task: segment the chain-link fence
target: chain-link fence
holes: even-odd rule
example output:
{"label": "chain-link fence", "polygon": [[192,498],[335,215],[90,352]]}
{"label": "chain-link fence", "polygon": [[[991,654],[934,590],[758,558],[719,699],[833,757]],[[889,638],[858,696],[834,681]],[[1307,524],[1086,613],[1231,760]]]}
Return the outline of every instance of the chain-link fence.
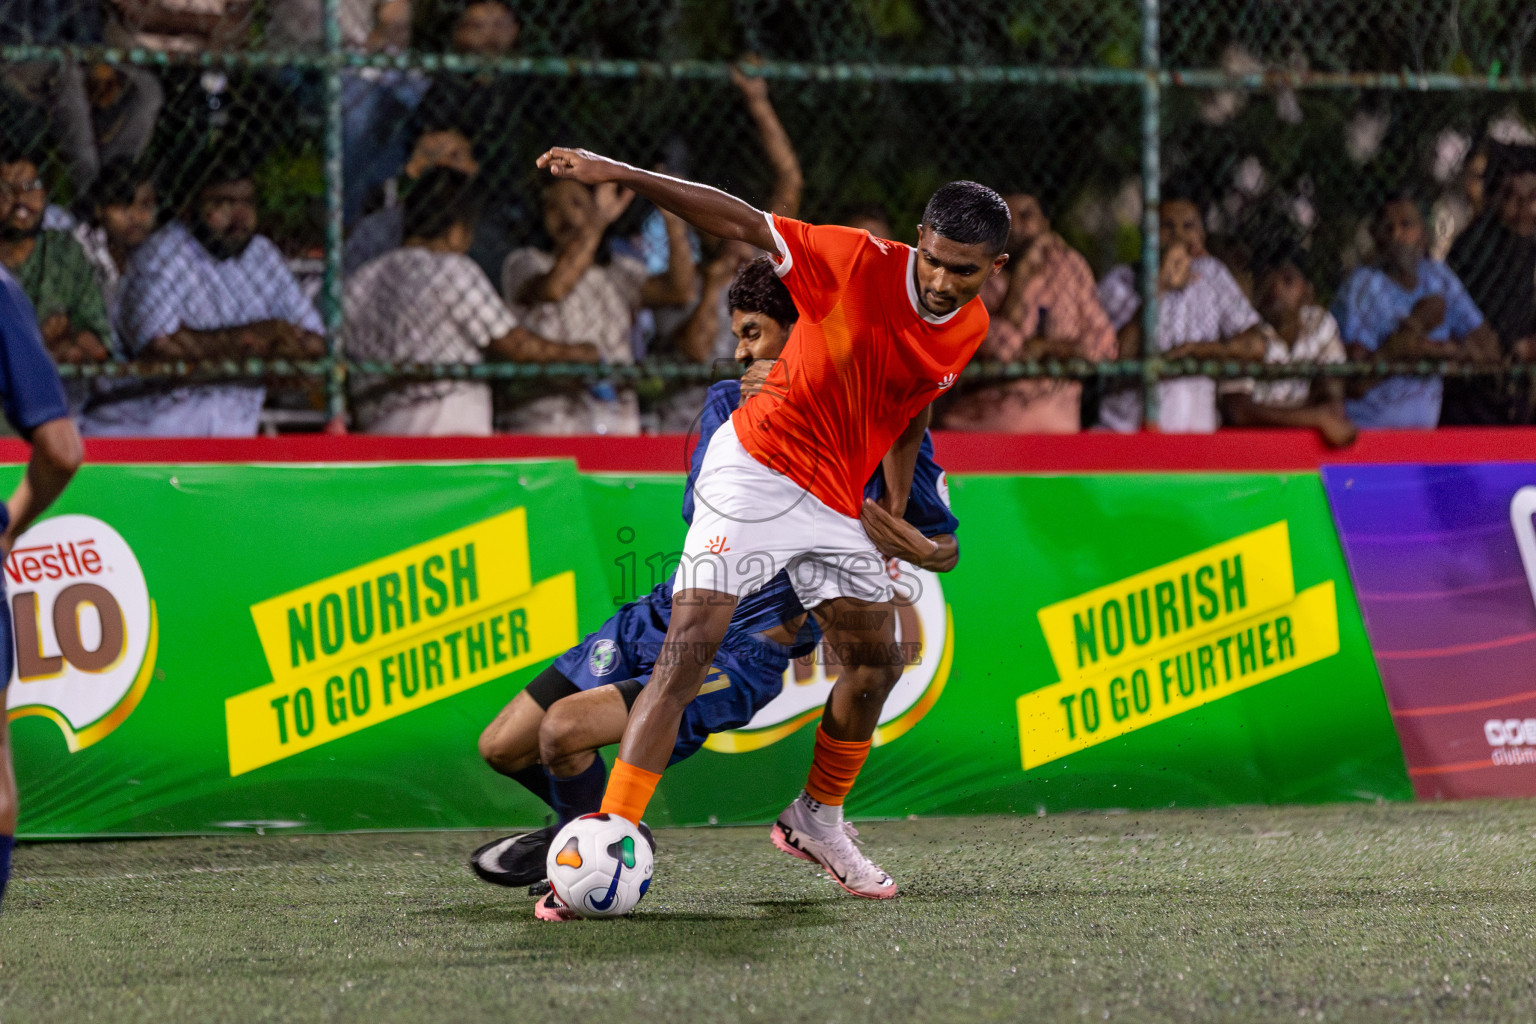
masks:
{"label": "chain-link fence", "polygon": [[[1119,339],[1090,345],[989,344],[968,373],[969,394],[995,402],[1027,378],[1086,379],[1084,419],[1139,390],[1142,415],[1178,430],[1159,402],[1186,400],[1168,381],[1330,374],[1357,395],[1388,371],[1475,393],[1473,422],[1527,422],[1536,319],[1535,8],[1512,0],[1119,0],[1095,4],[975,0],[0,0],[0,172],[17,209],[0,229],[0,259],[24,282],[90,431],[109,434],[316,429],[343,416],[354,428],[414,432],[682,430],[698,406],[700,385],[734,368],[721,292],[739,255],[673,225],[646,204],[597,191],[551,187],[532,162],[549,145],[575,144],[698,179],[810,220],[874,225],[907,242],[935,185],[962,176],[1037,198],[1059,242],[1084,256]],[[1274,268],[1298,270],[1312,292],[1303,303],[1339,313],[1344,362],[1280,330],[1287,345],[1190,347],[1247,336],[1244,315],[1201,306],[1169,276],[1163,250],[1182,244],[1204,286],[1225,274],[1267,318],[1285,319]],[[1394,279],[1379,226],[1396,196],[1422,211],[1427,255],[1447,260],[1496,337],[1483,337],[1455,300],[1423,308],[1409,258]],[[1017,325],[1022,335],[1067,339],[1058,293],[1036,283]],[[1165,200],[1188,200],[1204,225],[1203,243],[1159,227]]]}

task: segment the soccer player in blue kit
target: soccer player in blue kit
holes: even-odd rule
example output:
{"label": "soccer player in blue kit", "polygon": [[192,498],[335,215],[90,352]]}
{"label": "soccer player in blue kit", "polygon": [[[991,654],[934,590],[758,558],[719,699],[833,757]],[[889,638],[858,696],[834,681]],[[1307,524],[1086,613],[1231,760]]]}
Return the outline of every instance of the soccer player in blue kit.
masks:
{"label": "soccer player in blue kit", "polygon": [[[480,736],[480,753],[494,769],[520,782],[556,812],[556,825],[490,842],[473,853],[470,867],[484,880],[507,886],[531,885],[544,880],[546,853],[557,830],[570,820],[599,809],[608,772],[598,750],[621,739],[634,701],[648,680],[666,636],[675,577],[625,607],[533,680]],[[670,763],[693,754],[710,734],[740,728],[780,693],[790,660],[813,652],[821,635],[782,572],[768,586],[739,603],[699,696],[687,706]],[[799,314],[769,259],[760,258],[741,269],[727,294],[739,359],[750,364],[744,381],[721,381],[709,389],[683,502],[682,517],[691,522],[694,500],[693,486],[712,435],[736,410],[744,389],[760,385]],[[873,502],[871,533],[883,554],[934,571],[949,571],[958,561],[957,521],[949,509],[942,471],[933,460],[931,438],[924,437],[904,518],[899,521]],[[552,893],[545,893],[535,909],[540,920],[565,920],[569,915]],[[884,475],[878,470],[865,488],[866,499],[877,499],[884,491]]]}
{"label": "soccer player in blue kit", "polygon": [[[83,446],[70,416],[62,384],[45,348],[33,307],[13,277],[0,266],[0,405],[9,424],[33,446],[24,477],[0,510],[0,559],[8,558],[17,538],[61,494],[83,459]],[[0,714],[0,901],[9,879],[11,855],[18,817],[18,802],[9,737],[8,714]],[[10,606],[3,593],[4,581],[0,576],[0,691],[6,690],[13,672],[15,651]],[[7,184],[0,181],[0,223],[9,217],[16,197]]]}

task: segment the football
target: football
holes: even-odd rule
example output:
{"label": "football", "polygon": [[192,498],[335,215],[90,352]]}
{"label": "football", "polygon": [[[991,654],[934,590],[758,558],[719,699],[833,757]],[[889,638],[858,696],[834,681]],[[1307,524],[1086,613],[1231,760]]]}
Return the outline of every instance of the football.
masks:
{"label": "football", "polygon": [[621,816],[595,812],[575,819],[558,832],[551,844],[547,858],[547,877],[557,897],[572,911],[582,917],[617,917],[628,913],[638,904],[650,885],[654,862],[652,846],[636,826]]}

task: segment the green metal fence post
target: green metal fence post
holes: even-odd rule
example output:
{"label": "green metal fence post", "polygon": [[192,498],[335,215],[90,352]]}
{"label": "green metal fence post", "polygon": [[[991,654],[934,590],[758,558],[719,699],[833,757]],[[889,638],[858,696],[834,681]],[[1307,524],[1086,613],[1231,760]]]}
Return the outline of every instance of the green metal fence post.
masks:
{"label": "green metal fence post", "polygon": [[324,137],[324,171],[326,220],[322,309],[327,338],[326,379],[328,413],[332,419],[345,415],[345,365],[341,359],[340,336],[343,320],[341,270],[341,254],[343,235],[342,87],[343,61],[339,22],[339,0],[323,0],[324,40],[325,61],[323,65],[325,108]]}
{"label": "green metal fence post", "polygon": [[1159,229],[1161,110],[1161,76],[1159,34],[1159,0],[1143,0],[1142,77],[1143,116],[1142,121],[1142,304],[1142,385],[1144,397],[1144,425],[1156,426],[1159,416],[1157,379],[1160,362],[1157,345],[1158,311],[1157,279],[1159,267]]}

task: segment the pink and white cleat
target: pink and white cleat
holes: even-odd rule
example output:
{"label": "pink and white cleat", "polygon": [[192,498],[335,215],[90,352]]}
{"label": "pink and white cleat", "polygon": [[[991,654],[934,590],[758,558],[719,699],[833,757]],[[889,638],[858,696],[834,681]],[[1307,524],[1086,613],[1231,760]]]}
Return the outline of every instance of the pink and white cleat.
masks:
{"label": "pink and white cleat", "polygon": [[778,849],[792,856],[818,864],[847,892],[860,897],[872,899],[887,899],[897,895],[897,885],[889,875],[862,853],[856,841],[857,831],[852,825],[838,819],[823,821],[824,806],[803,792],[780,816],[770,831],[770,839]]}
{"label": "pink and white cleat", "polygon": [[542,897],[535,905],[535,916],[537,920],[551,922],[564,922],[578,919],[578,915],[565,906],[552,890]]}

